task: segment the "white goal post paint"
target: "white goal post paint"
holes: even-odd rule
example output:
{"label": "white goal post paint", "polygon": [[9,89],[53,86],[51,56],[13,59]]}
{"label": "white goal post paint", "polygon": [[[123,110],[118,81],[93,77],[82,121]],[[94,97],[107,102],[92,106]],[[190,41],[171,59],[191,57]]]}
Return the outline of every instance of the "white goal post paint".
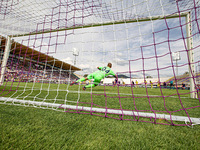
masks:
{"label": "white goal post paint", "polygon": [[9,57],[11,46],[12,43],[11,38],[12,37],[8,36],[6,41],[6,45],[4,53],[3,59],[1,63],[2,63],[1,66],[1,72],[0,81],[0,85],[3,85],[4,79],[4,75],[6,71],[6,65]]}
{"label": "white goal post paint", "polygon": [[190,15],[190,13],[186,13],[188,14],[184,17],[186,17],[186,26],[187,42],[187,47],[188,51],[189,63],[188,62],[189,66],[188,64],[189,71],[190,83],[190,93],[191,91],[190,96],[192,98],[197,98],[197,94],[198,93],[194,92],[195,91],[195,87],[194,82],[195,84],[195,79],[193,77],[195,74],[194,56],[194,53],[192,49],[193,48],[192,44],[193,40],[192,42],[191,31]]}
{"label": "white goal post paint", "polygon": [[160,16],[156,16],[141,18],[134,19],[122,20],[111,22],[100,23],[94,24],[96,23],[91,24],[76,26],[71,27],[67,28],[54,29],[50,30],[46,30],[34,32],[24,34],[10,35],[8,36],[15,37],[20,37],[34,35],[49,33],[68,30],[80,29],[92,27],[105,26],[109,25],[113,25],[127,23],[141,22],[148,21],[164,19],[169,19],[182,17],[186,17],[189,13],[190,12],[184,12],[180,13],[176,13],[171,15]]}
{"label": "white goal post paint", "polygon": [[49,107],[61,108],[62,107],[64,109],[68,109],[84,111],[102,113],[114,114],[119,115],[126,115],[138,117],[143,117],[160,119],[164,119],[176,121],[189,122],[191,121],[194,124],[200,124],[200,118],[187,118],[189,117],[171,115],[161,114],[148,113],[131,111],[123,110],[124,111],[120,110],[110,109],[89,107],[81,106],[68,105],[62,104],[49,103],[45,102],[41,102],[25,100],[20,100],[12,98],[0,97],[0,101],[15,103],[25,104],[30,105],[42,106]]}

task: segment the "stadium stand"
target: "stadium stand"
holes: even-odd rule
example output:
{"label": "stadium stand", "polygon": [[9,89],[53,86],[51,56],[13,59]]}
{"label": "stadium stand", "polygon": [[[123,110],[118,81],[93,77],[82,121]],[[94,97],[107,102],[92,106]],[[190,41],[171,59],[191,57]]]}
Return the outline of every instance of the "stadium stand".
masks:
{"label": "stadium stand", "polygon": [[[75,80],[79,79],[78,76],[74,75],[75,70],[76,71],[80,71],[81,69],[57,59],[23,45],[16,42],[13,42],[11,46],[11,50],[7,63],[6,68],[6,72],[4,75],[4,80],[6,81],[10,81],[31,82],[40,82],[63,83],[67,83],[71,81],[71,80]],[[7,38],[1,37],[1,42],[0,53],[1,65],[2,63],[4,50],[5,48],[4,46]],[[19,54],[20,52],[20,56],[19,58]]]}

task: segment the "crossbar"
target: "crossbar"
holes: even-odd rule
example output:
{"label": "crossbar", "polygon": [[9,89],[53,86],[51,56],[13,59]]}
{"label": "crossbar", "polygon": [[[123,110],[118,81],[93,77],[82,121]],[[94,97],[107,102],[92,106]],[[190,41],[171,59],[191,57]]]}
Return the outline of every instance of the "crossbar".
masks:
{"label": "crossbar", "polygon": [[86,28],[93,27],[104,26],[116,24],[130,23],[139,22],[149,21],[154,20],[165,19],[169,19],[181,17],[186,17],[188,13],[189,12],[185,12],[181,13],[176,13],[171,15],[159,16],[148,17],[132,19],[122,20],[110,22],[101,23],[91,24],[75,26],[63,28],[58,29],[46,30],[42,31],[38,31],[22,34],[13,35],[9,35],[9,36],[14,37],[18,37],[34,35],[49,33],[61,31],[70,30]]}

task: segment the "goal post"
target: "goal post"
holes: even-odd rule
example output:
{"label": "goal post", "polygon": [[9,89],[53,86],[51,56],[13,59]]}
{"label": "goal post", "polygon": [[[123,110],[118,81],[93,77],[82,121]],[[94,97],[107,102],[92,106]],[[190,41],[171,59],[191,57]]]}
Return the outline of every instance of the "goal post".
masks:
{"label": "goal post", "polygon": [[2,85],[4,81],[4,76],[6,72],[6,66],[9,56],[11,47],[12,41],[10,36],[7,36],[5,49],[2,62],[1,63],[1,72],[0,81],[0,85]]}
{"label": "goal post", "polygon": [[190,96],[192,98],[197,98],[197,95],[195,85],[196,81],[195,83],[195,77],[194,79],[195,72],[194,57],[194,53],[192,49],[193,48],[192,45],[193,41],[192,40],[191,29],[191,25],[190,12],[188,12],[185,17],[186,19],[186,25],[187,41],[188,56],[189,60],[188,59],[189,63],[189,68],[188,66],[189,70],[190,84],[190,93],[191,91]]}

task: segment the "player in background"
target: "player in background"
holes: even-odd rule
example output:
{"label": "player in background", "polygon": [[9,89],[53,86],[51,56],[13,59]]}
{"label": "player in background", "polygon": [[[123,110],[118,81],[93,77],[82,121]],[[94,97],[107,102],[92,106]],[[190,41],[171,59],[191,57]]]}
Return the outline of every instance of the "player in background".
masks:
{"label": "player in background", "polygon": [[113,87],[115,87],[118,83],[118,78],[115,78],[114,82],[113,80]]}
{"label": "player in background", "polygon": [[136,79],[136,89],[138,86],[138,81]]}
{"label": "player in background", "polygon": [[173,80],[171,80],[170,83],[170,90],[172,88],[173,90]]}
{"label": "player in background", "polygon": [[159,88],[161,84],[160,85],[160,81],[157,81],[157,87]]}
{"label": "player in background", "polygon": [[186,89],[186,87],[185,83],[182,83],[182,90]]}
{"label": "player in background", "polygon": [[94,79],[94,80],[93,84],[90,84],[83,87],[83,90],[86,90],[86,88],[89,88],[97,86],[100,82],[101,80],[110,75],[114,76],[117,80],[117,77],[113,71],[111,70],[112,66],[112,64],[110,63],[108,63],[107,66],[103,67],[97,67],[98,71],[94,72],[90,74],[85,78],[82,78],[76,81],[77,82],[73,82],[69,85],[72,85],[76,83],[82,82],[88,80]]}
{"label": "player in background", "polygon": [[153,83],[150,79],[151,90],[153,87]]}

